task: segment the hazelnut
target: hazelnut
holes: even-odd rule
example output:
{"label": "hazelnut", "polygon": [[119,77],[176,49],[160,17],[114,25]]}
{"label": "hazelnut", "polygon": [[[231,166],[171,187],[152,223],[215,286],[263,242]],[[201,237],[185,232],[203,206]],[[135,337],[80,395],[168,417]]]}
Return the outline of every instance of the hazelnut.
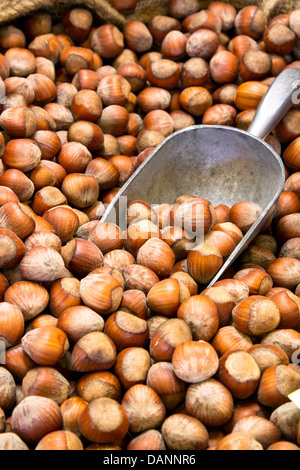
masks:
{"label": "hazelnut", "polygon": [[127,447],[127,450],[166,450],[166,448],[163,437],[159,431],[154,429],[155,430],[149,430],[142,433],[137,436],[130,441]]}
{"label": "hazelnut", "polygon": [[58,405],[51,398],[32,396],[24,398],[14,409],[12,415],[12,425],[15,432],[28,444],[35,444],[47,434],[53,431],[60,429],[62,424],[62,416]]}
{"label": "hazelnut", "polygon": [[186,301],[190,296],[189,290],[186,286],[182,284],[176,279],[170,279],[165,279],[154,285],[150,290],[147,295],[147,303],[149,308],[159,314],[166,316],[175,316],[180,305]]}
{"label": "hazelnut", "polygon": [[232,312],[233,321],[236,327],[241,331],[251,336],[262,336],[276,329],[280,322],[280,312],[276,304],[271,300],[259,295],[251,295],[235,307]]}
{"label": "hazelnut", "polygon": [[60,405],[60,409],[62,414],[63,424],[62,426],[64,430],[71,431],[79,437],[81,437],[81,434],[79,430],[78,423],[79,417],[82,412],[88,403],[81,398],[76,396],[77,397],[72,397],[68,398]]}
{"label": "hazelnut", "polygon": [[153,333],[151,339],[149,349],[151,356],[155,361],[160,362],[160,361],[169,362],[172,360],[172,356],[174,352],[176,347],[181,344],[192,340],[192,333],[190,327],[182,320],[178,318],[171,318],[173,319],[168,319],[164,322],[161,323]]}
{"label": "hazelnut", "polygon": [[88,374],[84,374],[78,381],[76,386],[76,390],[79,396],[87,403],[89,403],[96,399],[104,397],[110,398],[119,401],[121,396],[121,387],[120,383],[118,379],[115,375],[110,372],[104,371],[94,372]]}
{"label": "hazelnut", "polygon": [[258,451],[260,450],[264,450],[262,445],[252,437],[247,434],[237,432],[229,434],[222,439],[217,445],[216,450],[224,451],[227,450],[254,450]]}
{"label": "hazelnut", "polygon": [[111,24],[107,24],[99,27],[93,33],[91,39],[91,45],[92,49],[96,51],[101,57],[106,58],[114,58],[122,52],[124,48],[124,36],[118,28]]}
{"label": "hazelnut", "polygon": [[154,364],[150,367],[148,372],[146,385],[153,389],[160,397],[164,404],[167,410],[172,410],[176,408],[179,404],[183,402],[186,392],[187,387],[186,383],[177,377],[174,372],[172,364],[169,362],[159,362]]}
{"label": "hazelnut", "polygon": [[125,411],[129,419],[129,430],[135,433],[140,433],[147,430],[159,428],[165,419],[166,410],[164,405],[157,393],[149,387],[143,384],[138,384],[127,390],[123,397],[121,404],[122,407]]}
{"label": "hazelnut", "polygon": [[137,347],[132,346],[124,349],[118,354],[114,368],[114,372],[119,379],[124,389],[127,390],[133,386],[139,384],[146,384],[147,375],[151,365],[151,360],[150,355],[147,350]]}
{"label": "hazelnut", "polygon": [[47,306],[49,301],[49,295],[47,289],[43,286],[35,282],[27,281],[21,281],[13,284],[6,290],[4,298],[6,302],[15,306],[21,311],[25,321],[31,320],[44,310]]}
{"label": "hazelnut", "polygon": [[289,401],[288,395],[299,388],[300,374],[286,365],[280,364],[280,365],[269,367],[262,375],[258,391],[258,401],[262,404],[274,408],[278,407]]}
{"label": "hazelnut", "polygon": [[176,376],[182,380],[189,383],[197,383],[209,379],[217,372],[219,365],[219,360],[216,351],[210,343],[203,341],[187,341],[180,344],[176,347],[172,357],[172,363]]}
{"label": "hazelnut", "polygon": [[48,366],[55,365],[63,356],[69,348],[69,342],[65,333],[55,326],[45,326],[28,331],[22,338],[22,346],[31,359],[38,364]]}
{"label": "hazelnut", "polygon": [[141,291],[147,294],[154,285],[160,281],[156,273],[148,267],[136,264],[132,264],[124,268],[123,273],[124,278],[125,282],[126,290],[131,289],[136,289]]}
{"label": "hazelnut", "polygon": [[130,313],[119,310],[111,315],[106,321],[104,331],[113,341],[118,351],[122,350],[129,347],[145,347],[149,338],[149,334],[148,325],[146,321]]}
{"label": "hazelnut", "polygon": [[170,17],[172,16],[155,15],[151,19],[148,25],[150,31],[154,40],[158,44],[162,44],[164,39],[170,31],[175,31],[180,29],[180,22],[175,18]]}
{"label": "hazelnut", "polygon": [[219,249],[209,243],[204,242],[199,245],[188,253],[187,262],[188,272],[192,277],[195,281],[201,284],[205,284],[211,281],[214,276],[223,265],[223,257]]}
{"label": "hazelnut", "polygon": [[201,383],[190,385],[188,388],[185,400],[185,406],[189,415],[192,416],[206,426],[218,427],[227,423],[232,416],[234,409],[234,403],[232,395],[228,389],[220,382],[212,378]]}
{"label": "hazelnut", "polygon": [[54,368],[50,367],[36,367],[27,372],[22,382],[22,388],[24,393],[24,397],[29,396],[41,396],[49,398],[56,402],[59,405],[65,400],[67,399],[70,392],[70,384],[62,374]]}
{"label": "hazelnut", "polygon": [[5,56],[8,62],[10,69],[10,75],[15,76],[26,77],[36,71],[36,59],[34,55],[30,50],[20,47],[11,47],[6,51]]}
{"label": "hazelnut", "polygon": [[260,39],[262,36],[266,26],[266,18],[264,13],[262,9],[256,6],[251,5],[243,8],[238,12],[235,18],[234,25],[238,34],[242,34],[247,35],[256,40]]}
{"label": "hazelnut", "polygon": [[114,365],[116,358],[116,349],[114,344],[110,338],[103,332],[91,332],[83,336],[78,340],[73,349],[71,358],[72,366],[77,372],[90,372],[110,369]]}
{"label": "hazelnut", "polygon": [[107,443],[116,441],[123,438],[127,433],[129,425],[129,421],[126,413],[121,405],[111,398],[104,397],[93,400],[83,411],[79,418],[79,428],[82,434],[91,442]]}
{"label": "hazelnut", "polygon": [[199,341],[199,340],[208,341],[215,335],[219,327],[218,311],[214,301],[203,295],[194,295],[182,303],[178,309],[177,313],[177,317],[185,321],[190,326],[194,340]]}
{"label": "hazelnut", "polygon": [[101,315],[107,315],[117,310],[121,302],[123,290],[122,286],[118,280],[109,274],[96,274],[91,273],[80,281],[80,295],[85,305],[90,308],[96,311]]}
{"label": "hazelnut", "polygon": [[67,32],[71,36],[73,40],[79,42],[85,39],[88,34],[93,22],[93,17],[90,11],[84,8],[72,8],[65,13],[63,17],[62,22]]}
{"label": "hazelnut", "polygon": [[282,364],[284,365],[288,365],[289,361],[287,354],[283,350],[276,346],[272,345],[257,344],[248,349],[248,351],[252,356],[258,364],[262,374],[270,367],[275,366]]}
{"label": "hazelnut", "polygon": [[41,439],[37,445],[35,449],[40,451],[65,450],[74,451],[79,450],[83,450],[83,445],[80,439],[73,432],[69,431],[60,430],[58,431],[54,431],[48,434]]}
{"label": "hazelnut", "polygon": [[225,387],[229,389],[229,390],[235,398],[242,399],[249,398],[257,389],[260,383],[261,373],[257,364],[250,354],[244,350],[228,350],[220,359],[220,365],[218,373],[219,379]]}
{"label": "hazelnut", "polygon": [[138,250],[137,255],[137,262],[143,266],[148,268],[152,270],[160,278],[164,278],[170,274],[175,262],[175,257],[174,253],[167,243],[162,240],[158,238],[151,238]]}
{"label": "hazelnut", "polygon": [[147,27],[144,23],[140,21],[134,20],[135,21],[130,21],[125,25],[124,32],[124,39],[126,44],[128,48],[138,53],[142,53],[148,51],[152,47],[153,41],[152,35]]}
{"label": "hazelnut", "polygon": [[208,432],[204,425],[199,420],[184,414],[177,413],[170,416],[163,423],[161,431],[164,439],[169,449],[176,450],[203,450],[207,448],[208,444]]}

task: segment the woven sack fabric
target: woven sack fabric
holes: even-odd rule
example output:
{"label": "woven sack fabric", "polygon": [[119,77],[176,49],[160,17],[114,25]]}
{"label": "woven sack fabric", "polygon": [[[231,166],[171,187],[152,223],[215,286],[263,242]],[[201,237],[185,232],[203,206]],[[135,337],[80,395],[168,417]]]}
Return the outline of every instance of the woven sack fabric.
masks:
{"label": "woven sack fabric", "polygon": [[[112,23],[122,29],[128,21],[135,20],[141,20],[147,24],[154,15],[168,15],[168,0],[138,0],[136,10],[129,14],[125,15],[119,12],[106,0],[85,0],[84,2],[79,0],[1,0],[0,5],[0,24],[9,23],[19,18],[27,15],[39,9],[44,9],[51,12],[55,18],[59,19],[66,10],[73,6],[78,5],[88,7],[96,13],[103,22]],[[282,13],[288,13],[300,7],[300,0],[232,0],[226,2],[232,4],[238,9],[243,8],[244,6],[256,4],[262,8],[268,19]],[[207,7],[211,1],[207,0],[199,0],[199,4],[202,9]]]}

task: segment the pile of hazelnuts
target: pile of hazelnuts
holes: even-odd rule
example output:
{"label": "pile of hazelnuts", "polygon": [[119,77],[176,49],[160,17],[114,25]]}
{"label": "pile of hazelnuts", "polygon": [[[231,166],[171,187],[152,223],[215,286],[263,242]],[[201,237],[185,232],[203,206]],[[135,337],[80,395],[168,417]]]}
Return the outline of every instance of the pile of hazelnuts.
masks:
{"label": "pile of hazelnuts", "polygon": [[[154,207],[146,201],[130,201],[127,208],[127,230],[123,231],[117,224],[100,222],[106,207],[155,147],[175,131],[197,124],[216,124],[248,130],[260,102],[277,75],[287,67],[300,67],[300,9],[271,19],[255,4],[237,11],[231,4],[215,1],[202,11],[197,0],[169,0],[168,15],[154,16],[147,25],[137,20],[127,22],[123,30],[112,24],[105,24],[86,8],[71,7],[56,24],[48,12],[39,10],[12,24],[0,26],[0,429],[0,450],[300,450],[300,410],[289,397],[300,388],[300,111],[296,104],[266,139],[284,161],[287,179],[271,218],[248,248],[212,287],[207,286],[262,212],[259,205],[243,200],[230,207],[221,203],[214,208],[204,195],[178,195],[177,199]],[[120,2],[113,1],[113,6],[121,8]]]}

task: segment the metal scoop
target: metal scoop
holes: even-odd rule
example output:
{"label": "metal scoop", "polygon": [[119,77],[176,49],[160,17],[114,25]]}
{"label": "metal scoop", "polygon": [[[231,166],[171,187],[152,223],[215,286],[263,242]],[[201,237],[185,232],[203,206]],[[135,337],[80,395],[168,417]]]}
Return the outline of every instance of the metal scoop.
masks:
{"label": "metal scoop", "polygon": [[127,203],[136,200],[144,200],[151,204],[173,203],[178,195],[189,194],[207,199],[214,205],[225,204],[229,206],[242,201],[251,201],[260,205],[263,211],[261,215],[208,286],[213,285],[236,259],[249,245],[271,216],[285,183],[285,172],[281,157],[263,140],[280,121],[294,104],[300,89],[300,69],[290,68],[282,72],[273,83],[261,103],[248,132],[229,127],[221,126],[196,125],[177,132],[165,139],[147,158],[122,188],[106,210],[100,222],[114,222],[126,231],[126,213]]}

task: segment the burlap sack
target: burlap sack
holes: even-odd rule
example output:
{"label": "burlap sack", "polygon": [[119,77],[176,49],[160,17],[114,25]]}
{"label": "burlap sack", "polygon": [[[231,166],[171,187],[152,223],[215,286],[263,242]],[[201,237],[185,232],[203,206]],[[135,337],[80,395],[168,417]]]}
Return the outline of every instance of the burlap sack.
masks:
{"label": "burlap sack", "polygon": [[[103,0],[0,0],[0,24],[8,23],[28,14],[40,9],[50,10],[54,17],[58,19],[70,6],[75,5],[85,6],[91,9],[105,22],[112,23],[121,28],[129,21],[134,19],[138,19],[147,23],[153,16],[158,14],[163,15],[168,13],[168,0],[138,0],[136,10],[127,16],[117,11],[110,5],[109,1]],[[288,13],[300,7],[300,0],[224,0],[238,8],[251,4],[257,4],[263,9],[268,19],[280,13]],[[200,7],[205,9],[212,0],[200,0]]]}

